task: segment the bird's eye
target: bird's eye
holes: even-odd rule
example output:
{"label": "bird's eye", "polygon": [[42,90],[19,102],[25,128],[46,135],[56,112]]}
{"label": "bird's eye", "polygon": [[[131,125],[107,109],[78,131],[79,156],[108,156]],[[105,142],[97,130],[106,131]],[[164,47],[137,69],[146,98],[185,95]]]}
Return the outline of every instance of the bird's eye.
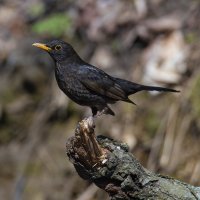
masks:
{"label": "bird's eye", "polygon": [[55,50],[60,50],[62,48],[61,45],[56,45],[55,48]]}

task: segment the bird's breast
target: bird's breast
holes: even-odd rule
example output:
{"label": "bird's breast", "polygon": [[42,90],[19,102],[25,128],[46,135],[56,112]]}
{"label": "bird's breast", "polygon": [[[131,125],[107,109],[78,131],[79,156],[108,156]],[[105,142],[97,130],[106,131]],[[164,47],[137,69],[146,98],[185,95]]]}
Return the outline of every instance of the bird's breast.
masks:
{"label": "bird's breast", "polygon": [[55,71],[55,75],[58,85],[63,92],[67,93],[67,94],[71,92],[77,88],[75,86],[79,84],[75,74],[69,70],[64,69],[60,68],[57,68]]}
{"label": "bird's breast", "polygon": [[82,84],[77,77],[76,73],[69,70],[60,70],[58,67],[55,71],[55,74],[58,85],[61,90],[71,99],[77,103],[82,105],[86,105],[90,98],[90,94],[88,90]]}
{"label": "bird's breast", "polygon": [[102,96],[90,90],[84,85],[83,85],[79,79],[78,75],[76,72],[76,71],[70,69],[57,67],[56,71],[55,69],[55,74],[58,85],[61,90],[71,99],[75,102],[81,105],[92,106],[98,104],[105,104],[106,102],[105,98]]}

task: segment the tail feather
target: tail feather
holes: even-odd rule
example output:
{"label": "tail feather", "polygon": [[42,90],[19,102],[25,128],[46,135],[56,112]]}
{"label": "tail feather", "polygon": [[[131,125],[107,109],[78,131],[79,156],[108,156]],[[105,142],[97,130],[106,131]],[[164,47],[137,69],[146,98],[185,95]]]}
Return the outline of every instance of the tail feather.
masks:
{"label": "tail feather", "polygon": [[141,85],[136,83],[121,79],[117,78],[114,79],[117,81],[117,82],[126,93],[128,96],[132,94],[137,93],[137,92],[145,90],[146,91],[152,91],[169,92],[180,92],[180,91],[169,88],[162,87],[152,86]]}
{"label": "tail feather", "polygon": [[139,92],[140,91],[142,90],[153,91],[168,92],[180,92],[180,91],[169,88],[162,87],[152,86],[148,86],[140,85],[142,86],[138,88],[140,88]]}

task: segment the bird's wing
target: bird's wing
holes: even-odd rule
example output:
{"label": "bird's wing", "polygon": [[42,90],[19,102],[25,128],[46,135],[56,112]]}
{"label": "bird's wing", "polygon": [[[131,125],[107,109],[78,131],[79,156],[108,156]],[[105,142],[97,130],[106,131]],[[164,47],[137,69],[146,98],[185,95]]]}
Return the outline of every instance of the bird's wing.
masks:
{"label": "bird's wing", "polygon": [[78,74],[79,80],[83,85],[92,91],[96,93],[110,98],[116,100],[123,100],[127,99],[127,95],[126,94],[120,86],[120,85],[116,83],[113,78],[101,70],[92,66],[83,66],[78,70]]}

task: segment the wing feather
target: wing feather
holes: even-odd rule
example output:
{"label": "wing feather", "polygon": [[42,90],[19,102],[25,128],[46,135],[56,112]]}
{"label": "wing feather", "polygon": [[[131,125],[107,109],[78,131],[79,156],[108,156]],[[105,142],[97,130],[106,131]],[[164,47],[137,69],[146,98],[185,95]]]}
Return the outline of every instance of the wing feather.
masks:
{"label": "wing feather", "polygon": [[127,95],[126,94],[120,86],[120,85],[115,82],[114,79],[107,74],[101,70],[92,66],[84,66],[79,69],[78,72],[79,81],[86,87],[96,93],[113,99],[116,100],[123,100],[127,99]]}

